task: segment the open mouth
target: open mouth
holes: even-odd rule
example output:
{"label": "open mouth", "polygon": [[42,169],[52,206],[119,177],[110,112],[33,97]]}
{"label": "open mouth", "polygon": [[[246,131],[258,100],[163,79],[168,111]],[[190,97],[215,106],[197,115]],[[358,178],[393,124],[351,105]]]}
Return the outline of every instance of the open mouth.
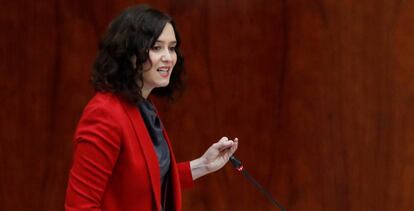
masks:
{"label": "open mouth", "polygon": [[161,67],[163,68],[159,68],[157,69],[158,73],[162,76],[160,77],[164,77],[164,78],[169,76],[170,68],[166,67]]}

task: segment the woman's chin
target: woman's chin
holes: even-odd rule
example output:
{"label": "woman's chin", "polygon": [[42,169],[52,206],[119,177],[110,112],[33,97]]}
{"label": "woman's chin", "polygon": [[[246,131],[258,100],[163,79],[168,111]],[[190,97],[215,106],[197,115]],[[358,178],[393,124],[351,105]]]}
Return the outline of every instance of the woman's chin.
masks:
{"label": "woman's chin", "polygon": [[168,80],[170,79],[166,80],[163,82],[161,84],[162,87],[165,87],[169,85],[170,80]]}
{"label": "woman's chin", "polygon": [[166,87],[169,85],[169,81],[161,83],[160,82],[157,86],[157,88],[161,88]]}

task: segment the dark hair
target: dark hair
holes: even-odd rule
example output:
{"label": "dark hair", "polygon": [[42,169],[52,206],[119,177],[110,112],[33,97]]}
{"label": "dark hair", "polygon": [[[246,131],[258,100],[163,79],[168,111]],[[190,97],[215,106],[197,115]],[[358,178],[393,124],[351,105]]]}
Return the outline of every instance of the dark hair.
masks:
{"label": "dark hair", "polygon": [[[174,98],[176,91],[182,91],[183,87],[182,79],[183,67],[183,57],[180,48],[180,38],[173,20],[167,15],[146,5],[141,5],[128,8],[110,23],[106,33],[99,46],[99,50],[92,73],[91,80],[96,91],[111,92],[124,98],[131,103],[136,104],[143,100],[141,93],[143,77],[143,64],[149,59],[149,50],[154,44],[162,32],[166,24],[169,23],[173,26],[177,42],[175,50],[177,55],[177,61],[172,73],[168,86],[157,88],[152,91],[153,95],[168,97],[170,100]],[[137,57],[136,68],[132,65],[131,58],[134,54]]]}

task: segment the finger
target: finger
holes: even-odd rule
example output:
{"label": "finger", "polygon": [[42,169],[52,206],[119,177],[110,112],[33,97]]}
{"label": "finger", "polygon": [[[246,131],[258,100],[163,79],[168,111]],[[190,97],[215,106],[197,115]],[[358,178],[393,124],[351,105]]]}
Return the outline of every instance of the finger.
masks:
{"label": "finger", "polygon": [[232,148],[236,147],[237,144],[238,146],[238,140],[239,140],[237,137],[232,140],[228,140],[232,142],[231,148],[232,146]]}
{"label": "finger", "polygon": [[231,150],[231,154],[234,154],[238,147],[238,142],[234,142],[236,143],[231,147],[230,152]]}
{"label": "finger", "polygon": [[217,149],[221,149],[228,144],[229,140],[228,138],[224,136],[225,137],[223,137],[217,142],[212,145]]}
{"label": "finger", "polygon": [[225,142],[220,142],[220,141],[214,144],[213,143],[213,147],[219,151],[220,151],[231,148],[234,144],[234,142],[230,140],[229,140]]}
{"label": "finger", "polygon": [[238,143],[236,142],[232,145],[234,146],[228,147],[230,148],[225,149],[222,151],[224,154],[225,159],[227,159],[227,160],[234,154],[238,147]]}
{"label": "finger", "polygon": [[238,138],[235,138],[233,142],[233,144],[229,149],[230,156],[234,154],[238,147]]}
{"label": "finger", "polygon": [[218,142],[219,142],[223,143],[228,141],[229,140],[227,136],[226,138],[225,136],[221,138]]}

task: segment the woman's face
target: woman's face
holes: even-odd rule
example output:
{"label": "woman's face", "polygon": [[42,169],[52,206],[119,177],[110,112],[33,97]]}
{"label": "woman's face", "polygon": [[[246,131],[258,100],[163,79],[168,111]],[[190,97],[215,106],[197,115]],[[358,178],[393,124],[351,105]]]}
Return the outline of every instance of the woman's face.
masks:
{"label": "woman's face", "polygon": [[145,98],[148,96],[152,89],[159,87],[164,87],[168,85],[172,71],[177,61],[177,55],[175,49],[177,43],[173,27],[170,23],[167,23],[164,28],[154,45],[149,51],[149,60],[143,64],[143,86],[142,93]]}

